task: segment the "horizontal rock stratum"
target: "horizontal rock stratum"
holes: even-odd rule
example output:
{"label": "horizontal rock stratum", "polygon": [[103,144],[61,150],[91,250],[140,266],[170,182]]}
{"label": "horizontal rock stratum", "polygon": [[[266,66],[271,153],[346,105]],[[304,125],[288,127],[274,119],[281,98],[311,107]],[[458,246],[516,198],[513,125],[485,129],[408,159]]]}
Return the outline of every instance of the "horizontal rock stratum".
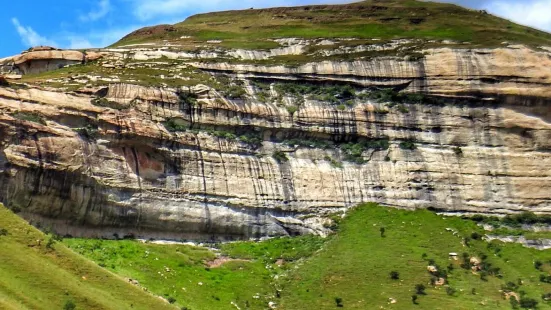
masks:
{"label": "horizontal rock stratum", "polygon": [[[51,225],[62,234],[99,236],[128,235],[181,239],[240,238],[327,232],[333,214],[365,201],[406,208],[432,208],[448,212],[502,214],[526,211],[551,214],[551,49],[507,44],[494,48],[472,48],[441,42],[442,46],[417,48],[414,57],[390,54],[322,59],[307,54],[320,40],[288,38],[273,52],[261,51],[244,60],[243,52],[230,49],[203,51],[178,50],[177,41],[142,43],[101,50],[103,58],[82,67],[88,70],[65,73],[38,86],[33,79],[24,87],[0,86],[0,200],[39,226]],[[287,50],[290,56],[310,56],[301,64],[277,63]],[[384,50],[389,45],[362,42],[356,50]],[[350,87],[356,95],[335,95],[329,90]],[[394,50],[413,45],[414,41],[389,43]],[[350,47],[335,47],[325,55],[337,55]],[[333,38],[332,44],[350,41]],[[371,96],[381,92],[388,97]]]}

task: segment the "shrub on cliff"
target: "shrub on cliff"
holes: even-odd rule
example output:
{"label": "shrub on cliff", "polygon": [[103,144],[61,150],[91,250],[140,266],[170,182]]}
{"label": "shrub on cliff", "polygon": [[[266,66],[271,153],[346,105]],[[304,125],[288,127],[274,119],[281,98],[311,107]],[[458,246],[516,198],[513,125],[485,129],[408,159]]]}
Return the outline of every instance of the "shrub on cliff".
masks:
{"label": "shrub on cliff", "polygon": [[197,100],[198,96],[196,94],[186,91],[185,91],[182,90],[177,92],[180,104],[191,106],[193,106],[197,105]]}
{"label": "shrub on cliff", "polygon": [[13,117],[20,120],[32,122],[37,123],[44,125],[46,124],[46,123],[42,116],[39,114],[31,112],[17,112],[10,115]]}
{"label": "shrub on cliff", "polygon": [[97,125],[91,124],[87,124],[85,127],[79,128],[74,129],[81,137],[87,140],[95,140],[97,139],[99,135],[99,131]]}
{"label": "shrub on cliff", "polygon": [[409,140],[400,143],[400,148],[404,150],[413,150],[417,149],[417,147],[413,141]]}
{"label": "shrub on cliff", "polygon": [[278,163],[282,163],[290,161],[287,155],[287,154],[281,151],[275,151],[272,156]]}
{"label": "shrub on cliff", "polygon": [[164,126],[168,131],[173,132],[182,132],[187,130],[187,126],[176,123],[178,122],[174,119],[169,119],[163,123]]}

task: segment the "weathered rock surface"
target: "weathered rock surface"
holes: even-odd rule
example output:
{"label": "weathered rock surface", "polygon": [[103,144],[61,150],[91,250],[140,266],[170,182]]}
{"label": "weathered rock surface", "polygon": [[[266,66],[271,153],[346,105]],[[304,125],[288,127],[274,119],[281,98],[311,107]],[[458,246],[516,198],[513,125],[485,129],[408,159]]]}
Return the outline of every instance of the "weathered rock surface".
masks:
{"label": "weathered rock surface", "polygon": [[[549,106],[551,75],[550,53],[520,48],[504,48],[492,50],[431,50],[424,60],[418,62],[386,58],[369,61],[313,63],[298,67],[195,63],[199,67],[217,72],[223,71],[241,78],[256,76],[273,79],[332,80],[367,86],[399,86],[408,90],[456,98],[445,105],[403,104],[407,110],[385,109],[384,104],[357,98],[352,107],[341,109],[321,101],[307,100],[294,115],[274,103],[263,103],[256,100],[230,100],[204,85],[191,88],[199,97],[196,106],[180,102],[176,89],[144,87],[127,84],[114,84],[93,94],[87,93],[68,94],[35,88],[23,89],[0,88],[0,202],[23,211],[24,216],[43,225],[64,223],[71,234],[158,236],[170,238],[253,237],[326,232],[327,214],[369,201],[407,208],[435,208],[450,212],[478,212],[503,214],[520,211],[551,213],[551,113]],[[344,161],[341,169],[326,158],[342,158],[338,149],[294,148],[275,143],[289,137],[315,137],[332,140],[389,138],[390,149],[382,151],[366,151],[363,156],[367,163],[360,165]],[[247,144],[192,131],[171,134],[162,124],[169,119],[176,119],[190,128],[223,128],[237,133],[256,132],[265,139],[258,151]],[[98,96],[122,106],[120,111],[91,103]],[[16,117],[15,112],[38,113],[44,122],[24,120]],[[279,162],[270,156],[277,150],[287,153],[289,161]],[[416,141],[416,150],[401,149],[399,145],[405,140]]]}
{"label": "weathered rock surface", "polygon": [[254,76],[286,79],[336,80],[349,82],[364,86],[398,86],[411,91],[430,93],[450,96],[482,94],[491,97],[499,95],[551,98],[551,53],[544,51],[535,51],[522,47],[514,48],[482,49],[456,49],[446,48],[425,50],[425,57],[420,61],[411,61],[394,57],[375,58],[370,60],[357,60],[352,62],[332,61],[314,62],[295,67],[246,64],[200,62],[193,64],[199,68],[211,70],[237,72]]}
{"label": "weathered rock surface", "polygon": [[29,51],[16,56],[0,59],[0,73],[34,74],[50,71],[72,65],[84,63],[88,61],[96,60],[102,57],[102,54],[96,52],[86,53],[74,50],[59,50],[49,47],[36,47],[38,48],[33,48]]}

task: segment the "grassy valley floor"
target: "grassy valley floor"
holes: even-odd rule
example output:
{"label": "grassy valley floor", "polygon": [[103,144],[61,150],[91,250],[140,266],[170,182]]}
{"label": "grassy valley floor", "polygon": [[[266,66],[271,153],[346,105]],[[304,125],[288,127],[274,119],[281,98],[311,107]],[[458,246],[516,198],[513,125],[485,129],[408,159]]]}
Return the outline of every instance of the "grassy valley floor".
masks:
{"label": "grassy valley floor", "polygon": [[[551,305],[542,300],[542,294],[551,293],[551,284],[540,281],[540,275],[550,275],[551,252],[525,248],[518,244],[488,243],[481,238],[485,232],[475,222],[458,218],[443,217],[428,211],[406,211],[369,204],[360,206],[349,213],[340,223],[337,233],[326,239],[316,237],[282,238],[259,242],[242,242],[218,245],[216,250],[185,245],[160,245],[127,240],[119,241],[67,239],[63,242],[71,248],[121,276],[134,279],[154,293],[163,296],[183,309],[268,309],[270,305],[283,309],[335,309],[341,306],[347,309],[510,309],[521,305],[506,299],[505,293],[518,296],[523,306],[529,306],[532,301],[538,301],[538,309],[551,309]],[[440,286],[430,284],[441,277],[447,278],[446,285]],[[480,262],[475,272],[470,261],[474,257]],[[439,270],[431,274],[426,268],[431,264]],[[449,252],[458,252],[458,260],[450,259]],[[537,270],[534,265],[535,260],[543,263]],[[412,300],[413,295],[418,296],[415,305]],[[393,271],[396,279],[390,278]]]}

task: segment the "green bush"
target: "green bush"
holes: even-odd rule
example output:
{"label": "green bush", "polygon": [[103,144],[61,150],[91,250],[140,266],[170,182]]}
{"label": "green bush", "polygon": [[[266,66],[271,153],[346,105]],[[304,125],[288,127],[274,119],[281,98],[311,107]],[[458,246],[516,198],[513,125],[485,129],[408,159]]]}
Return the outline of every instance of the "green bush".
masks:
{"label": "green bush", "polygon": [[187,126],[178,124],[175,119],[169,119],[163,123],[164,126],[168,131],[173,132],[183,132],[187,130],[188,129]]}
{"label": "green bush", "polygon": [[284,83],[275,83],[274,88],[278,94],[289,96],[299,99],[301,98],[308,97],[315,100],[327,102],[333,104],[342,104],[356,97],[356,91],[352,86],[348,85],[330,83],[318,84],[306,83],[286,82]]}
{"label": "green bush", "polygon": [[230,86],[230,87],[223,91],[224,95],[230,99],[242,99],[245,97],[246,93],[245,89],[239,86],[233,85],[235,86]]}
{"label": "green bush", "polygon": [[360,95],[360,98],[365,99],[371,99],[379,102],[383,102],[388,103],[391,107],[401,103],[419,104],[442,105],[442,100],[435,97],[430,97],[420,93],[408,93],[400,92],[394,89],[390,88],[385,89],[378,89],[367,92]]}
{"label": "green bush", "polygon": [[174,297],[170,296],[167,298],[167,301],[171,304],[173,304],[177,301]]}
{"label": "green bush", "polygon": [[271,97],[269,92],[265,91],[261,91],[261,92],[256,93],[256,96],[259,101],[263,103],[266,103],[270,101]]}
{"label": "green bush", "polygon": [[196,106],[198,103],[197,99],[198,97],[196,94],[188,91],[181,90],[177,92],[180,104],[186,105],[189,106]]}
{"label": "green bush", "polygon": [[404,150],[416,150],[417,148],[417,147],[413,141],[409,140],[408,140],[400,143],[400,148]]}
{"label": "green bush", "polygon": [[373,140],[368,140],[356,143],[347,143],[340,146],[340,149],[344,152],[345,156],[345,160],[359,164],[365,163],[365,160],[363,158],[363,153],[368,150],[387,150],[389,147],[389,141],[386,139],[375,139]]}
{"label": "green bush", "polygon": [[230,140],[230,141],[237,140],[237,136],[233,133],[226,131],[216,130],[218,131],[212,131],[211,134],[219,138]]}
{"label": "green bush", "polygon": [[540,281],[546,283],[550,283],[551,285],[551,275],[540,274]]}
{"label": "green bush", "polygon": [[446,286],[446,291],[447,295],[452,296],[458,291],[450,286],[448,286],[447,288]]}
{"label": "green bush", "polygon": [[399,280],[399,272],[395,271],[391,271],[390,274],[390,278],[393,280]]}
{"label": "green bush", "polygon": [[515,297],[511,297],[509,300],[510,304],[512,309],[518,309],[519,307],[519,302]]}
{"label": "green bush", "polygon": [[75,131],[83,138],[90,141],[93,141],[97,139],[99,135],[99,130],[97,125],[92,124],[88,124],[84,127],[80,128],[75,128],[74,131]]}
{"label": "green bush", "polygon": [[0,231],[0,236],[7,236],[8,234],[8,233],[7,229],[3,228],[1,228]]}
{"label": "green bush", "polygon": [[298,107],[294,106],[287,106],[286,108],[289,114],[292,116],[298,111]]}
{"label": "green bush", "polygon": [[282,163],[290,161],[287,155],[287,154],[281,151],[275,151],[272,156],[278,163]]}
{"label": "green bush", "polygon": [[63,310],[75,310],[76,308],[76,304],[71,300],[67,300],[69,301],[66,301],[63,307]]}
{"label": "green bush", "polygon": [[415,287],[415,291],[417,295],[426,295],[426,291],[425,293],[426,288],[424,284],[417,284]]}
{"label": "green bush", "polygon": [[463,151],[462,151],[461,147],[455,147],[454,149],[454,153],[458,156],[459,156],[463,155]]}
{"label": "green bush", "polygon": [[330,163],[333,168],[337,168],[342,169],[343,167],[343,166],[342,162],[336,160],[329,156],[325,156],[324,158],[325,160],[330,162]]}
{"label": "green bush", "polygon": [[260,134],[250,133],[246,133],[246,134],[239,136],[238,139],[242,142],[250,145],[254,147],[259,147],[262,145],[263,141],[262,136],[261,138]]}
{"label": "green bush", "polygon": [[10,115],[15,118],[20,120],[32,122],[37,123],[44,125],[46,125],[46,123],[42,116],[39,114],[31,112],[16,112]]}
{"label": "green bush", "polygon": [[408,108],[405,106],[401,104],[400,104],[396,106],[397,110],[401,113],[408,113],[410,112]]}
{"label": "green bush", "polygon": [[539,224],[551,224],[551,215],[543,215],[539,216],[531,212],[524,212],[522,213],[513,215],[509,215],[503,218],[502,221],[503,224],[516,227],[520,226],[524,224],[530,225]]}
{"label": "green bush", "polygon": [[538,301],[532,298],[525,297],[521,297],[520,302],[520,307],[528,309],[534,309],[537,307],[538,303]]}
{"label": "green bush", "polygon": [[343,299],[340,297],[336,297],[335,300],[336,306],[339,307],[344,307],[343,303]]}

